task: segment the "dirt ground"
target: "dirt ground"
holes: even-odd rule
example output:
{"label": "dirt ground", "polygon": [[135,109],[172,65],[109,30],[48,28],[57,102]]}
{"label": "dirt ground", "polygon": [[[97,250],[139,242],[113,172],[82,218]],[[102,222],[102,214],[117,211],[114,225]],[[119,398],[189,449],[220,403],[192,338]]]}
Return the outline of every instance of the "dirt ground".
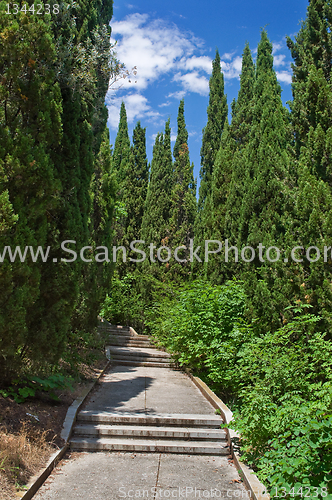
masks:
{"label": "dirt ground", "polygon": [[91,366],[80,365],[80,381],[73,384],[73,391],[68,390],[56,391],[59,401],[55,401],[48,397],[46,392],[38,394],[33,398],[29,398],[23,403],[16,403],[13,399],[0,397],[0,500],[9,500],[17,498],[16,492],[24,487],[30,477],[44,467],[51,454],[63,446],[64,442],[60,436],[68,408],[81,393],[86,385],[98,376],[106,364],[106,360],[103,356]]}

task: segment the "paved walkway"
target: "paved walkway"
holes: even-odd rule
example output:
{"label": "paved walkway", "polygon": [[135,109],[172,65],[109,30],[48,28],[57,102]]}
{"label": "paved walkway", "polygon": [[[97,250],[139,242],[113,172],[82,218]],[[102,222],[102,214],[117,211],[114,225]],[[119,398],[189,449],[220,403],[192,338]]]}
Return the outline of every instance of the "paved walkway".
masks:
{"label": "paved walkway", "polygon": [[[76,499],[93,500],[115,500],[123,498],[186,498],[190,499],[203,498],[250,498],[242,483],[234,466],[226,457],[220,456],[183,455],[159,453],[106,452],[74,453],[60,464],[35,496],[34,500],[72,500]],[[114,366],[105,374],[99,387],[89,398],[83,409],[88,411],[119,412],[138,414],[195,414],[216,416],[214,409],[187,376],[181,372],[166,368]]]}

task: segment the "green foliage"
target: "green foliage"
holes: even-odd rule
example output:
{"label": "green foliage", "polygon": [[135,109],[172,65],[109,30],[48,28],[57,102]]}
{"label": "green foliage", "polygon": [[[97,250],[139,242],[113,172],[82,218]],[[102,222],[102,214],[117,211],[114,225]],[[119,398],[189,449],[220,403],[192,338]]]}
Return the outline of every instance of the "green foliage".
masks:
{"label": "green foliage", "polygon": [[126,274],[120,278],[118,274],[115,273],[107,296],[102,306],[100,316],[113,324],[129,325],[136,329],[140,333],[144,327],[144,312],[145,308],[142,296],[137,286],[138,276],[134,274]]}
{"label": "green foliage", "polygon": [[[213,62],[212,74],[209,83],[209,104],[207,110],[207,123],[203,131],[201,154],[200,184],[199,191],[198,208],[195,223],[195,232],[196,244],[202,245],[202,242],[206,239],[211,239],[210,231],[212,223],[211,199],[212,179],[215,160],[220,147],[221,138],[224,126],[228,113],[227,98],[224,92],[224,77],[221,69],[219,53],[217,49],[215,58]],[[196,275],[202,275],[197,264]]]}
{"label": "green foliage", "polygon": [[305,311],[311,306],[300,303],[284,311],[293,319],[285,320],[284,326],[273,332],[265,333],[258,328],[257,321],[248,326],[244,320],[246,313],[246,295],[242,282],[232,281],[218,287],[202,281],[196,281],[180,289],[173,297],[168,297],[155,305],[149,315],[148,324],[154,337],[171,352],[181,365],[190,367],[219,392],[232,408],[235,418],[231,426],[241,433],[241,447],[244,459],[255,467],[259,476],[273,493],[273,488],[285,488],[289,492],[293,487],[297,492],[300,486],[325,487],[332,493],[332,477],[330,467],[331,454],[332,366],[332,345],[325,335],[316,331],[320,318]]}
{"label": "green foliage", "polygon": [[[0,138],[0,247],[51,247],[48,262],[2,262],[0,281],[0,364],[2,377],[8,382],[26,366],[56,364],[72,339],[71,334],[76,329],[89,329],[96,324],[99,305],[104,298],[112,267],[107,268],[103,263],[88,265],[78,260],[71,263],[62,262],[61,242],[67,239],[75,240],[78,248],[87,245],[109,244],[115,191],[110,169],[109,138],[105,132],[107,113],[104,101],[110,77],[116,69],[114,54],[110,58],[109,23],[112,12],[112,1],[80,1],[61,3],[59,15],[41,16],[19,13],[14,16],[0,16],[0,70],[2,77],[0,87],[0,127],[3,132]],[[5,12],[5,2],[1,2],[1,10]]]}
{"label": "green foliage", "polygon": [[42,378],[34,376],[26,377],[25,380],[13,380],[12,385],[5,389],[0,389],[0,394],[4,397],[12,397],[17,403],[21,403],[30,397],[35,397],[37,392],[47,392],[50,398],[56,401],[60,400],[54,392],[55,390],[62,389],[72,389],[71,380],[60,374],[54,374],[46,378]]}
{"label": "green foliage", "polygon": [[156,306],[157,310],[151,312],[148,324],[154,336],[172,353],[181,365],[189,366],[206,378],[214,386],[219,386],[226,394],[235,388],[232,371],[235,367],[238,350],[242,343],[245,335],[250,335],[243,321],[244,316],[245,296],[242,285],[235,281],[229,282],[224,285],[215,286],[203,281],[195,281],[183,287],[183,288],[172,301]]}
{"label": "green foliage", "polygon": [[164,304],[170,297],[174,296],[175,292],[171,284],[162,282],[148,274],[143,274],[138,271],[135,273],[128,273],[120,278],[117,272],[115,272],[110,289],[110,291],[105,300],[100,313],[100,316],[113,324],[131,325],[137,332],[141,333],[145,332],[148,325],[147,321],[154,308],[150,305],[155,302]]}
{"label": "green foliage", "polygon": [[[167,241],[169,247],[173,249],[183,246],[189,249],[190,240],[194,235],[194,225],[197,207],[196,196],[196,183],[193,176],[193,164],[190,163],[188,144],[188,135],[185,122],[184,113],[184,100],[182,100],[179,107],[177,123],[178,123],[177,137],[174,149],[174,155],[175,159],[173,177],[173,187],[171,197],[170,237]],[[187,262],[170,262],[170,279],[180,282],[188,278],[191,273],[191,264],[187,258]],[[184,250],[183,255],[188,255]]]}
{"label": "green foliage", "polygon": [[[153,156],[151,166],[150,176],[142,221],[141,232],[141,238],[148,246],[151,242],[158,247],[160,245],[167,245],[170,234],[170,226],[171,208],[172,204],[171,195],[174,184],[173,167],[171,145],[171,136],[170,121],[168,120],[165,125],[165,132],[157,135],[153,150]],[[161,264],[158,262],[152,263],[146,259],[142,266],[144,273],[154,277],[164,278],[168,270],[167,264]]]}

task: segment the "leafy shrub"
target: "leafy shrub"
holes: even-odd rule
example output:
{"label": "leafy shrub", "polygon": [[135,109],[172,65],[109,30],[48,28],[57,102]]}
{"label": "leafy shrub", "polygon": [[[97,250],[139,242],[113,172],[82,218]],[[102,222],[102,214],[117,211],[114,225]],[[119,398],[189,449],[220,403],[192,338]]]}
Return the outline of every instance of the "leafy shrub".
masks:
{"label": "leafy shrub", "polygon": [[279,493],[284,498],[303,498],[310,490],[310,498],[332,498],[332,344],[326,335],[316,331],[321,318],[307,312],[308,305],[297,304],[284,312],[290,320],[285,319],[283,327],[273,332],[260,332],[255,321],[249,326],[244,321],[246,314],[246,297],[241,282],[232,281],[220,286],[213,286],[209,283],[198,281],[185,286],[173,297],[157,302],[150,311],[148,323],[154,336],[176,357],[180,364],[191,367],[227,400],[234,413],[232,427],[240,432],[243,458],[255,468],[259,477],[271,491],[272,496]]}
{"label": "leafy shrub", "polygon": [[0,389],[0,394],[4,397],[12,397],[18,403],[24,402],[27,398],[35,396],[37,391],[46,392],[54,400],[58,401],[58,396],[53,392],[58,389],[72,388],[69,379],[60,374],[55,374],[46,378],[32,377],[28,377],[24,380],[15,380],[9,388],[5,389]]}
{"label": "leafy shrub", "polygon": [[113,324],[118,324],[132,326],[137,332],[142,333],[148,325],[147,320],[148,310],[153,311],[155,310],[151,303],[156,301],[160,301],[164,304],[169,295],[175,295],[171,284],[166,284],[156,279],[152,276],[135,273],[128,273],[120,278],[116,272],[112,280],[112,282],[109,294],[106,298],[100,313],[100,316]]}
{"label": "leafy shrub", "polygon": [[238,350],[243,342],[252,336],[252,330],[244,323],[245,297],[241,282],[233,281],[228,282],[224,285],[215,286],[203,281],[196,281],[182,288],[176,298],[163,304],[157,304],[151,313],[148,323],[154,336],[170,351],[182,366],[190,366],[204,378],[214,387],[218,386],[225,393],[235,390],[238,382],[234,376]]}

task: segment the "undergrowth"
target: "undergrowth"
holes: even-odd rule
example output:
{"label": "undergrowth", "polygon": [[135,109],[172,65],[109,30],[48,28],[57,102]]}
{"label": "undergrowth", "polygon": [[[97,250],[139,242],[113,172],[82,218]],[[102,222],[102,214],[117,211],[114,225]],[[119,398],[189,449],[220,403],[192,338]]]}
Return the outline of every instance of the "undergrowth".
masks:
{"label": "undergrowth", "polygon": [[30,429],[27,425],[23,425],[18,433],[15,434],[7,432],[6,428],[0,428],[0,489],[1,499],[5,500],[13,498],[16,490],[21,488],[28,481],[29,477],[38,471],[47,459],[54,448],[46,439],[47,430],[43,432]]}
{"label": "undergrowth", "polygon": [[301,499],[309,492],[308,498],[332,498],[332,344],[324,332],[317,331],[320,318],[309,313],[309,305],[299,303],[285,311],[284,326],[273,332],[261,332],[256,321],[247,324],[245,320],[246,298],[241,282],[232,281],[220,286],[214,286],[202,280],[186,286],[175,298],[155,304],[148,322],[151,331],[161,344],[171,352],[182,366],[189,366],[223,397],[234,413],[234,421],[232,427],[241,433],[241,446],[243,457],[256,471],[273,496],[277,494],[287,499]]}

